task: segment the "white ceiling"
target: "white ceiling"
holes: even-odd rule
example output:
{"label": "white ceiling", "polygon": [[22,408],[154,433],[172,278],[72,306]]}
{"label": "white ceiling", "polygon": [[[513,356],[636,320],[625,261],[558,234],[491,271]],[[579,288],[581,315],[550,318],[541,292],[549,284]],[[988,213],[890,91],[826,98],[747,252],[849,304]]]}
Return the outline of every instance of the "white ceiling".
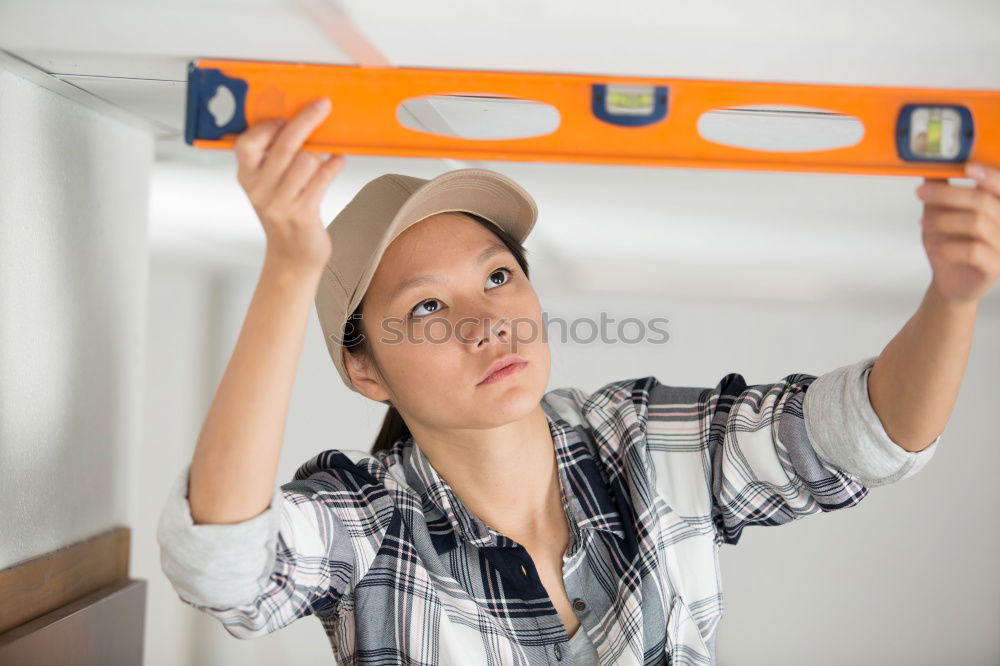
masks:
{"label": "white ceiling", "polygon": [[[193,149],[182,141],[187,62],[198,57],[374,65],[613,74],[661,77],[928,87],[1000,89],[1000,0],[839,0],[765,0],[678,2],[531,0],[425,0],[421,2],[360,0],[180,0],[75,1],[0,0],[0,48],[54,79],[52,89],[92,100],[147,125],[157,138],[157,166],[151,197],[151,236],[154,244],[209,256],[258,257],[264,237],[235,179],[232,152]],[[921,205],[913,193],[919,178],[529,163],[497,161],[474,164],[500,171],[520,182],[539,202],[540,220],[528,242],[539,273],[549,272],[565,289],[644,290],[673,296],[802,299],[848,298],[859,292],[896,296],[921,292],[932,275],[919,239]],[[363,183],[386,171],[428,177],[472,163],[450,160],[348,156],[347,166],[332,186],[322,210],[329,220]]]}

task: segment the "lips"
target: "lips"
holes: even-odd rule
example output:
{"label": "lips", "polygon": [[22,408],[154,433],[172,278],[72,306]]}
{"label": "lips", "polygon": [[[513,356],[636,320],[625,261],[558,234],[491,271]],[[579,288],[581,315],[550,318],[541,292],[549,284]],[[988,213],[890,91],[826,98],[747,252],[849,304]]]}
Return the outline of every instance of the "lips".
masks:
{"label": "lips", "polygon": [[513,364],[527,362],[523,358],[515,354],[509,354],[500,358],[491,364],[491,365],[482,376],[479,383],[481,383],[486,380],[489,376],[501,369]]}

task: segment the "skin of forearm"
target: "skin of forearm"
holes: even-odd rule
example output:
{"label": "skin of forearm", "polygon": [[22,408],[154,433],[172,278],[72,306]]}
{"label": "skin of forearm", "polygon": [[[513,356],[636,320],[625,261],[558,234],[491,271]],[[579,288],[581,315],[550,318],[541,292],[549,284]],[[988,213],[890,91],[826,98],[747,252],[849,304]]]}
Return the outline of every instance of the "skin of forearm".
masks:
{"label": "skin of forearm", "polygon": [[978,302],[954,303],[943,298],[932,282],[917,311],[884,349],[875,362],[869,374],[868,389],[870,401],[886,432],[895,443],[908,451],[920,451],[930,445],[943,431],[951,415],[967,365],[972,343]]}
{"label": "skin of forearm", "polygon": [[203,423],[191,464],[188,499],[194,523],[232,523],[244,521],[260,514],[270,505],[294,380],[304,340],[304,336],[322,269],[286,265],[268,256],[265,261],[234,350]]}

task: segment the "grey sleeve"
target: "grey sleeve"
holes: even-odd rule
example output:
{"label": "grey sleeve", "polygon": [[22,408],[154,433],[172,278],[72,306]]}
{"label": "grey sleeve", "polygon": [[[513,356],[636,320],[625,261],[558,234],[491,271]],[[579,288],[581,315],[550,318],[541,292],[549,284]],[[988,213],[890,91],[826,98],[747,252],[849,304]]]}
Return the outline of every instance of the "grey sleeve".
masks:
{"label": "grey sleeve", "polygon": [[908,451],[897,444],[889,437],[871,403],[868,391],[868,377],[877,357],[872,356],[818,376],[806,390],[803,407],[805,424],[808,436],[820,458],[857,478],[866,486],[872,487],[888,484],[908,478],[923,468],[936,452],[940,435],[925,449],[915,452]]}
{"label": "grey sleeve", "polygon": [[224,524],[194,524],[187,498],[190,466],[189,462],[175,480],[159,518],[157,533],[162,569],[182,599],[197,605],[221,607],[244,603],[259,594],[274,567],[276,557],[275,548],[279,527],[279,508],[282,497],[281,485],[275,484],[270,505],[262,514],[238,523]]}
{"label": "grey sleeve", "polygon": [[257,516],[235,524],[193,524],[187,497],[190,465],[186,466],[174,483],[160,517],[157,533],[161,557],[161,567],[182,600],[218,619],[229,633],[239,638],[252,638],[273,632],[306,615],[337,613],[342,598],[353,588],[356,573],[354,548],[373,559],[374,537],[366,529],[348,529],[343,519],[351,520],[365,501],[351,487],[342,487],[337,478],[320,476],[274,487],[270,506]]}

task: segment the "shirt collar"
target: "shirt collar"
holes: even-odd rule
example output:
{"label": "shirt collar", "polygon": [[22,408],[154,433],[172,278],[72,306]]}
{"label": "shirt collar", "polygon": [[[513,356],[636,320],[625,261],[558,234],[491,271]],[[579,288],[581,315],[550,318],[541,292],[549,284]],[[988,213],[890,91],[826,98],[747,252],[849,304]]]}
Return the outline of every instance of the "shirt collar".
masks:
{"label": "shirt collar", "polygon": [[[605,480],[581,428],[571,426],[543,401],[542,405],[556,449],[556,457],[564,503],[572,533],[574,545],[581,537],[583,530],[603,531],[624,539],[622,519],[609,495]],[[419,493],[423,501],[425,514],[429,512],[439,515],[426,517],[431,530],[449,528],[457,538],[479,547],[510,547],[516,545],[514,541],[491,527],[469,511],[450,486],[440,475],[411,436],[407,440],[402,456],[407,483]]]}

